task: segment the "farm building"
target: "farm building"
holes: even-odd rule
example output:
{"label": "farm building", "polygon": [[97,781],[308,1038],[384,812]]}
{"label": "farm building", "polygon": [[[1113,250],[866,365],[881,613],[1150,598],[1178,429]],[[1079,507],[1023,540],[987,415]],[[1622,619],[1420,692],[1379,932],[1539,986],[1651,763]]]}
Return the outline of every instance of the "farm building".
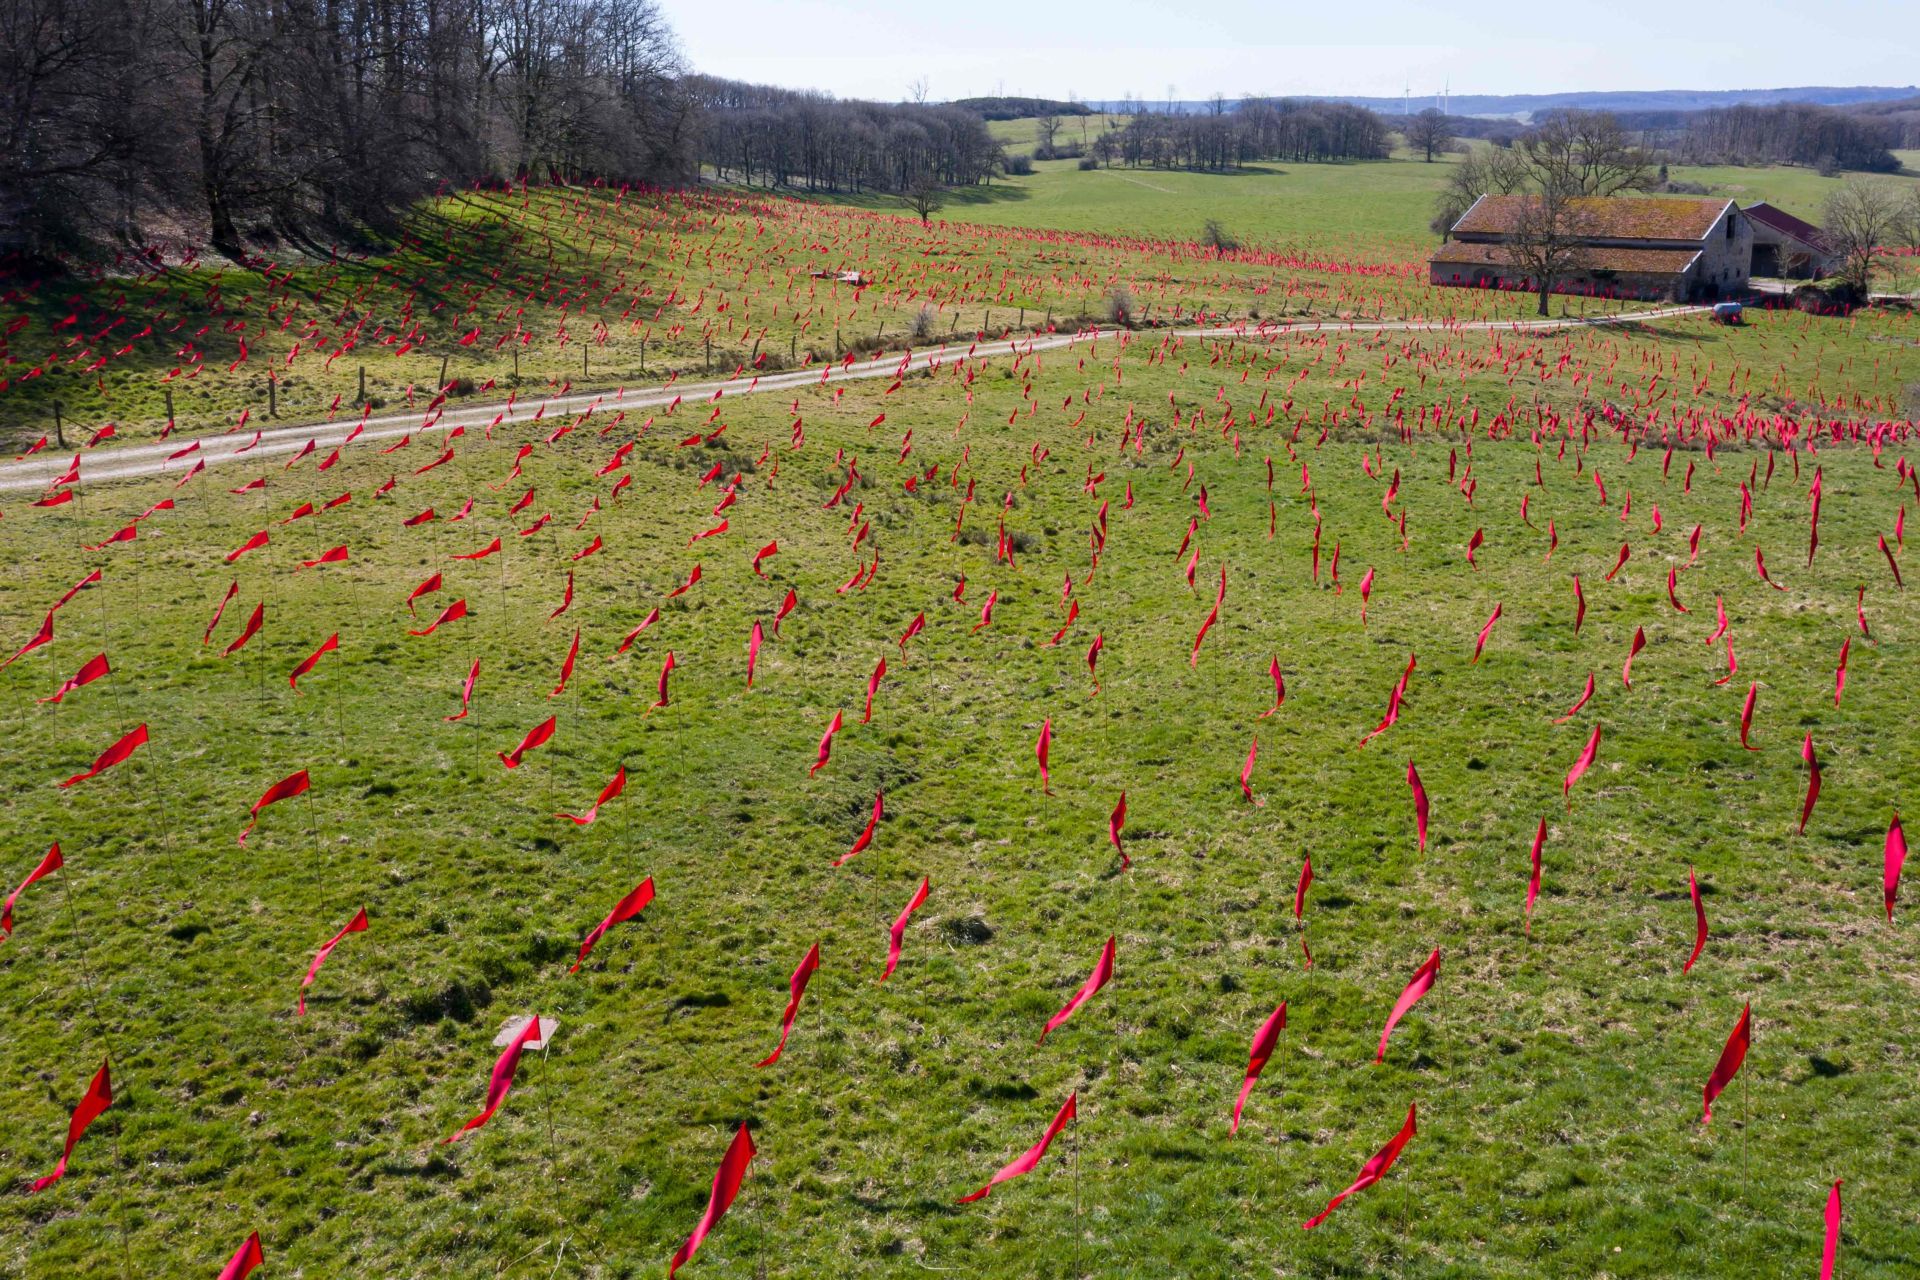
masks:
{"label": "farm building", "polygon": [[[1555,291],[1602,296],[1695,301],[1741,293],[1747,288],[1754,243],[1753,223],[1734,202],[1725,200],[1610,197],[1572,200],[1580,245],[1554,285]],[[1530,196],[1483,195],[1450,229],[1452,239],[1430,255],[1430,281],[1438,286],[1533,289],[1527,269],[1518,262],[1513,248]]]}
{"label": "farm building", "polygon": [[1840,255],[1835,252],[1819,228],[1764,202],[1747,205],[1743,211],[1753,223],[1753,247],[1752,274],[1765,277],[1822,279],[1840,264]]}

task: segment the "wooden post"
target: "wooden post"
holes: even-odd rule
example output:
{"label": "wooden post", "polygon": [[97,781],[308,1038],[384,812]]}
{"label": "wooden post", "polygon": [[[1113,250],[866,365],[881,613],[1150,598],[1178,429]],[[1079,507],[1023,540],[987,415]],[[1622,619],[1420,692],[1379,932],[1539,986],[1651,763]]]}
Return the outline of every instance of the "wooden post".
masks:
{"label": "wooden post", "polygon": [[363,407],[367,404],[366,387],[366,373],[364,365],[359,366],[359,400]]}
{"label": "wooden post", "polygon": [[790,365],[797,363],[797,331],[791,336],[790,347]]}
{"label": "wooden post", "polygon": [[581,349],[582,351],[582,375],[584,381],[588,375],[588,368],[589,350],[587,342],[583,341]]}
{"label": "wooden post", "polygon": [[709,336],[704,339],[705,353],[705,368],[707,372],[711,373],[711,337]]}
{"label": "wooden post", "polygon": [[55,422],[55,433],[59,448],[64,451],[66,444],[64,436],[62,413],[64,408],[57,398],[52,404]]}
{"label": "wooden post", "polygon": [[443,394],[448,386],[447,376],[448,372],[449,357],[443,354],[442,362],[440,370],[438,391]]}
{"label": "wooden post", "polygon": [[515,385],[518,385],[520,378],[519,360],[520,354],[518,343],[513,350],[513,358],[514,368],[513,377]]}
{"label": "wooden post", "polygon": [[270,373],[269,378],[269,403],[268,416],[272,418],[277,417],[277,378]]}
{"label": "wooden post", "polygon": [[175,427],[175,418],[173,389],[169,387],[164,392],[165,396],[167,427],[169,434]]}
{"label": "wooden post", "polygon": [[1025,325],[1024,312],[1024,305],[1019,310],[1019,316],[1018,327],[1024,329]]}
{"label": "wooden post", "polygon": [[639,366],[641,373],[645,373],[645,354],[646,340],[644,337],[640,340],[639,349]]}

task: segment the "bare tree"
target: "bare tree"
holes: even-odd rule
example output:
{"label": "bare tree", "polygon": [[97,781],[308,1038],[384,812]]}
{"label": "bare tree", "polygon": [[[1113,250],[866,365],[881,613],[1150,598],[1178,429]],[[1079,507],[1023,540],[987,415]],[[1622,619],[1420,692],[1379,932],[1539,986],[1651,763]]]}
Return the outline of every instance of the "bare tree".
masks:
{"label": "bare tree", "polygon": [[1606,111],[1560,110],[1549,114],[1541,123],[1518,140],[1516,148],[1530,169],[1534,185],[1544,191],[1551,187],[1571,196],[1612,196],[1628,190],[1645,189],[1653,185],[1655,168],[1652,154],[1632,142],[1616,117]]}
{"label": "bare tree", "polygon": [[922,75],[909,82],[908,89],[908,100],[916,105],[926,105],[929,91],[929,82],[927,77]]}
{"label": "bare tree", "polygon": [[1481,196],[1489,194],[1511,195],[1526,188],[1530,176],[1524,159],[1512,149],[1495,147],[1473,151],[1450,169],[1447,184],[1436,197],[1434,218],[1429,226],[1446,240],[1452,227]]}
{"label": "bare tree", "polygon": [[930,226],[931,215],[944,205],[947,192],[932,169],[922,169],[910,177],[905,187],[902,198],[925,226]]}
{"label": "bare tree", "polygon": [[1849,180],[1830,195],[1823,210],[1823,234],[1842,261],[1837,277],[1864,301],[1869,298],[1879,249],[1896,234],[1902,211],[1896,189],[1886,181]]}
{"label": "bare tree", "polygon": [[1061,118],[1054,111],[1048,111],[1037,118],[1036,125],[1039,142],[1038,152],[1039,158],[1046,159],[1051,158],[1055,148],[1056,139],[1062,124]]}
{"label": "bare tree", "polygon": [[1519,208],[1507,246],[1512,266],[1524,272],[1538,292],[1538,314],[1543,317],[1549,315],[1549,299],[1555,285],[1583,265],[1590,220],[1584,211],[1580,194],[1550,183],[1538,191],[1521,195]]}
{"label": "bare tree", "polygon": [[1423,150],[1426,162],[1432,162],[1437,151],[1443,152],[1456,141],[1446,115],[1435,108],[1427,108],[1410,119],[1405,126],[1404,133],[1409,147],[1418,150]]}
{"label": "bare tree", "polygon": [[1214,251],[1216,257],[1223,257],[1225,253],[1238,250],[1240,246],[1236,238],[1216,219],[1209,219],[1205,222],[1199,242]]}

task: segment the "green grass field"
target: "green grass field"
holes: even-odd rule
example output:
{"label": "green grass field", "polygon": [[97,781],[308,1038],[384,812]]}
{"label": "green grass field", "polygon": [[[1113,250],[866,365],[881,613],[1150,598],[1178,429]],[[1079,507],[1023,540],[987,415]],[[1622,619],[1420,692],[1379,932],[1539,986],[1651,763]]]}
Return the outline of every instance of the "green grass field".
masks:
{"label": "green grass field", "polygon": [[[324,474],[311,458],[81,487],[66,506],[4,493],[0,647],[12,654],[75,581],[104,574],[54,615],[54,640],[0,670],[0,878],[11,891],[57,839],[67,867],[24,892],[0,958],[1,1275],[209,1275],[256,1228],[273,1275],[657,1277],[699,1217],[729,1135],[749,1123],[761,1156],[688,1276],[1803,1276],[1816,1270],[1827,1186],[1845,1178],[1844,1276],[1900,1278],[1915,1258],[1911,891],[1890,926],[1881,911],[1881,841],[1912,795],[1920,618],[1875,544],[1893,537],[1912,435],[1790,453],[1751,437],[1699,448],[1702,422],[1882,423],[1915,376],[1916,318],[1870,311],[1845,321],[1763,312],[1739,330],[1691,318],[1546,335],[1447,326],[1205,341],[1149,331],[1028,355],[962,338],[938,373],[725,398],[471,427],[441,466],[442,434],[360,439]],[[978,267],[1012,245],[1018,295],[1070,300],[1134,279],[1167,303],[1276,307],[1276,282],[1310,293],[1320,313],[1521,315],[1528,304],[1316,269],[1245,267],[1055,239],[923,234],[861,213],[713,211],[688,297],[757,241],[768,283],[711,290],[798,334],[787,270],[825,253],[887,262],[886,318],[916,308],[923,260]],[[1326,260],[1389,242],[1420,165],[1315,169]],[[502,1020],[533,1011],[561,1022],[485,1129],[438,1145],[481,1106]],[[626,221],[554,200],[555,275],[596,259],[587,237],[689,254],[689,228],[625,237]],[[1112,175],[1072,172],[1087,197],[1087,229],[1175,235],[1175,216]],[[117,1101],[82,1139],[59,1186],[23,1194],[57,1160],[68,1114],[109,1051]],[[1073,1090],[1081,1116],[1036,1171],[970,1206],[954,1202],[1031,1144]],[[1415,1104],[1420,1130],[1388,1177],[1302,1233]],[[1226,1128],[1255,1030],[1283,999],[1290,1022],[1234,1136]],[[1706,1127],[1699,1090],[1747,1001],[1754,1049]],[[567,974],[584,933],[646,875],[659,897]],[[1114,936],[1116,978],[1042,1045],[1036,1038]],[[816,941],[823,955],[782,1059],[767,1069],[794,965]],[[1436,946],[1441,977],[1372,1061],[1394,997]],[[140,722],[152,748],[69,791],[55,786]],[[260,793],[300,768],[315,784],[235,844]],[[313,951],[364,905],[371,928],[342,942],[293,1016]],[[1204,209],[1250,181],[1146,174]],[[888,927],[925,876],[933,886],[882,986]],[[1713,935],[1692,973],[1688,868],[1697,870]],[[472,323],[451,306],[422,328],[432,363]],[[1797,835],[1810,732],[1826,776],[1805,836]],[[54,704],[36,702],[102,651],[115,671]],[[251,401],[207,358],[212,424]],[[556,736],[511,772],[496,757],[551,714]],[[551,816],[581,812],[621,766],[629,785],[585,828]],[[1404,772],[1413,760],[1433,803],[1422,852]],[[1528,843],[1545,819],[1542,889],[1527,930]],[[1415,655],[1400,721],[1358,750]],[[1598,724],[1599,762],[1563,800],[1561,780]],[[1124,790],[1131,871],[1121,871],[1106,824]],[[871,847],[835,870],[881,792],[886,806]],[[1823,481],[1819,554],[1807,565],[1809,484]],[[1634,448],[1606,423],[1604,405],[1651,426]],[[1729,613],[1737,676],[1711,634],[1717,598]],[[340,642],[292,691],[286,675],[332,633]],[[245,649],[219,657],[257,603],[266,623]],[[1352,227],[1335,215],[1334,176],[1358,183]],[[846,716],[825,769],[807,772],[835,710]],[[1303,857],[1313,858],[1303,935],[1292,908]],[[86,551],[165,499],[132,541]],[[1758,684],[1750,753],[1737,734],[1747,684]],[[304,265],[285,292],[312,299],[326,276]],[[1033,755],[1051,721],[1051,796]],[[412,637],[456,598],[470,616]],[[1850,638],[1849,684],[1836,706],[1833,668]],[[1663,473],[1662,426],[1690,431]],[[630,284],[670,272],[638,249]],[[1220,619],[1193,654],[1224,566]],[[448,722],[477,658],[471,715]],[[1002,306],[993,276],[963,306]],[[748,635],[769,627],[748,689]],[[1591,672],[1593,701],[1559,725]]]}

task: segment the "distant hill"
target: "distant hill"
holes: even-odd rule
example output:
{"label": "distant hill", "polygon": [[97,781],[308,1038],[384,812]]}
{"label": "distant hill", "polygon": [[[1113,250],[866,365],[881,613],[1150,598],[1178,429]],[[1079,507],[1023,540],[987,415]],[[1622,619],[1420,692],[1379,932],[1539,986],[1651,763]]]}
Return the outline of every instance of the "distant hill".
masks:
{"label": "distant hill", "polygon": [[[1708,91],[1678,89],[1657,91],[1607,91],[1509,95],[1452,94],[1448,103],[1452,115],[1523,120],[1542,112],[1566,107],[1626,112],[1693,111],[1733,106],[1799,102],[1841,107],[1914,98],[1920,91],[1917,87],[1810,87]],[[1276,95],[1338,101],[1366,107],[1387,115],[1399,115],[1408,103],[1405,98],[1332,95]],[[1185,99],[1172,104],[1177,111],[1197,113],[1212,109],[1209,102]],[[1437,104],[1435,94],[1425,93],[1412,96],[1411,107],[1414,112]],[[1096,111],[1118,111],[1126,104],[1117,99],[1086,104]],[[1151,109],[1165,110],[1165,100],[1147,100]]]}
{"label": "distant hill", "polygon": [[1084,104],[1030,97],[988,97],[960,98],[949,105],[973,111],[989,121],[1031,118],[1049,114],[1068,116],[1092,115],[1093,109]]}

